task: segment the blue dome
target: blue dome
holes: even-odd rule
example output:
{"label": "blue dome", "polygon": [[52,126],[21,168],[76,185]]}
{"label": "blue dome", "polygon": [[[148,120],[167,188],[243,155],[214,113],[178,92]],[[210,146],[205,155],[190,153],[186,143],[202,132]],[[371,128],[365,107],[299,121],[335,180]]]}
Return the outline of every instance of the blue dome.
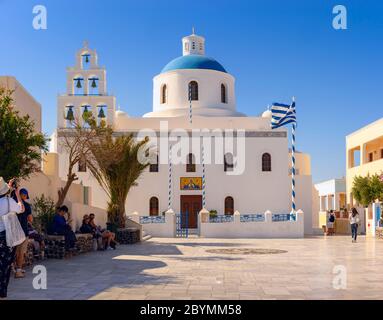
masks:
{"label": "blue dome", "polygon": [[227,73],[227,72],[221,64],[215,60],[215,59],[200,55],[186,55],[177,58],[168,63],[163,69],[161,73],[163,73],[174,70],[183,69],[201,69],[214,70],[222,72]]}

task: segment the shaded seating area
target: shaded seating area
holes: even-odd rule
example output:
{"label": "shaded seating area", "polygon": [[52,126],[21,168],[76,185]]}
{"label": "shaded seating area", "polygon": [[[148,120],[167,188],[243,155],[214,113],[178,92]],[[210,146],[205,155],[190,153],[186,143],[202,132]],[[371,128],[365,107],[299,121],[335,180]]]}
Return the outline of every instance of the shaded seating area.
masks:
{"label": "shaded seating area", "polygon": [[45,241],[46,245],[45,250],[45,254],[46,258],[51,259],[62,259],[81,254],[93,251],[94,245],[94,240],[92,234],[76,234],[76,240],[77,238],[76,244],[74,250],[66,250],[65,245],[65,237],[60,235],[50,235],[46,236]]}

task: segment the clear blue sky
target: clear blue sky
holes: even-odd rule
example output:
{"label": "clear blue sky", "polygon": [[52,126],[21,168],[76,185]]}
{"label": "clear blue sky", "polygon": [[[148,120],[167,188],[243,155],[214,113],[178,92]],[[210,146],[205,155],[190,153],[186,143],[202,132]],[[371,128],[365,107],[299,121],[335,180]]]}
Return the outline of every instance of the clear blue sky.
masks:
{"label": "clear blue sky", "polygon": [[[359,0],[352,1],[306,0],[229,1],[225,0],[130,1],[124,0],[0,0],[0,31],[1,35],[0,74],[14,75],[43,106],[43,129],[49,135],[56,126],[56,95],[65,92],[65,67],[74,65],[74,55],[85,39],[98,51],[100,64],[107,67],[109,92],[117,96],[118,104],[132,116],[140,116],[152,109],[152,79],[167,62],[181,54],[181,38],[191,33],[191,27],[195,25],[197,33],[206,37],[207,54],[217,59],[236,79],[237,109],[249,115],[259,115],[272,101],[289,102],[292,96],[296,95],[298,116],[297,149],[311,154],[314,181],[343,176],[345,172],[345,135],[382,117],[383,11],[383,1]],[[37,31],[32,28],[32,7],[37,4],[46,5],[48,12],[48,31]],[[348,8],[348,30],[335,31],[332,27],[332,8],[339,3]]]}

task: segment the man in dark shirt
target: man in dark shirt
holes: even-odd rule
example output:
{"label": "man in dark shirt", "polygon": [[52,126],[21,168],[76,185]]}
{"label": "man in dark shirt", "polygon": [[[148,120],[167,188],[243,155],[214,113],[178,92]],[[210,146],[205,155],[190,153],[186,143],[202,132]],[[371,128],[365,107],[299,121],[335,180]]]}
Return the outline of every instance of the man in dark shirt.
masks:
{"label": "man in dark shirt", "polygon": [[76,238],[76,236],[72,230],[70,226],[64,216],[69,213],[67,212],[69,211],[67,206],[63,205],[58,209],[57,213],[54,217],[50,232],[51,234],[56,235],[61,235],[65,236],[65,244],[66,250],[70,250],[75,248]]}
{"label": "man in dark shirt", "polygon": [[16,247],[16,262],[15,260],[16,269],[15,278],[24,278],[26,272],[22,269],[24,264],[25,255],[27,251],[28,245],[28,222],[32,223],[32,210],[31,206],[27,201],[29,198],[28,191],[23,187],[20,191],[20,195],[23,202],[25,208],[24,212],[18,215],[19,222],[26,236],[26,240],[21,244]]}

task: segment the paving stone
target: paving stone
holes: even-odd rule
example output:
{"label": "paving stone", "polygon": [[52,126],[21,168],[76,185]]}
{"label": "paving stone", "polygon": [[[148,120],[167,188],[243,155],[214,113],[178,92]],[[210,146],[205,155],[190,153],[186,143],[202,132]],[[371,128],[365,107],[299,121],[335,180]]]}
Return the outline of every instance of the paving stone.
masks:
{"label": "paving stone", "polygon": [[[118,247],[117,251],[95,252],[75,257],[69,260],[48,260],[41,263],[48,269],[48,290],[34,290],[32,284],[33,276],[29,267],[25,279],[11,279],[9,290],[9,299],[93,299],[97,300],[110,299],[114,300],[169,299],[215,299],[219,300],[234,299],[252,300],[263,299],[383,299],[383,254],[383,240],[360,237],[358,244],[352,244],[349,237],[336,236],[331,238],[317,237],[302,239],[207,239],[200,238],[180,239],[165,239],[153,238],[145,243]],[[270,255],[246,255],[210,254],[205,251],[212,248],[257,248],[286,250],[286,253]],[[347,278],[347,290],[334,290],[332,282],[335,275],[332,271],[336,265],[346,266]]]}

